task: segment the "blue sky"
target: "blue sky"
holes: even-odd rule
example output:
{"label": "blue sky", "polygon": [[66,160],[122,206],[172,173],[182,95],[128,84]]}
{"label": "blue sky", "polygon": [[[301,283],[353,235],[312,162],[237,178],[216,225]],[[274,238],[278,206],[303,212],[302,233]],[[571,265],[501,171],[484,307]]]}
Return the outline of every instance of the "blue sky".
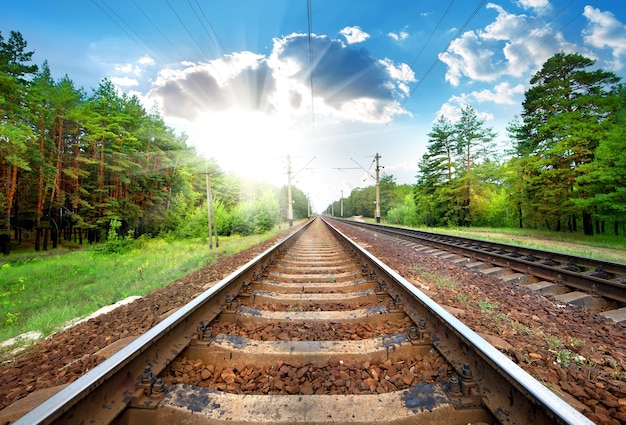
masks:
{"label": "blue sky", "polygon": [[[157,103],[168,125],[189,135],[189,142],[207,157],[215,157],[222,170],[280,185],[286,184],[287,155],[290,159],[296,185],[311,197],[313,206],[318,212],[343,193],[347,196],[353,188],[373,184],[373,156],[379,152],[384,173],[392,174],[398,183],[414,183],[419,159],[424,154],[433,122],[443,113],[454,122],[465,105],[473,106],[505,143],[507,123],[519,112],[531,76],[556,52],[577,52],[597,60],[598,66],[624,77],[626,60],[626,5],[620,0],[509,0],[495,1],[311,0],[311,15],[304,0],[32,0],[0,0],[0,30],[6,39],[12,29],[22,33],[38,65],[47,60],[55,79],[66,75],[89,92],[104,78],[110,78],[120,90],[137,95],[148,108]],[[313,91],[311,87],[310,63],[313,67]]]}

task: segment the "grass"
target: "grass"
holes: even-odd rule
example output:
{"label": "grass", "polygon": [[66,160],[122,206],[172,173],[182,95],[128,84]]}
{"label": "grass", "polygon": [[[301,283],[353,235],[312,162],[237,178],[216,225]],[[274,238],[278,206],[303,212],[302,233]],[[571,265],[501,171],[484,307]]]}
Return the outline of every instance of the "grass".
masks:
{"label": "grass", "polygon": [[[461,236],[471,238],[551,251],[556,251],[568,254],[610,261],[626,262],[626,236],[614,236],[602,235],[588,236],[580,233],[560,232],[552,232],[528,229],[506,228],[449,228],[423,229],[429,231],[456,236]],[[609,250],[622,250],[625,252],[605,252],[599,248],[605,248]]]}
{"label": "grass", "polygon": [[45,336],[55,332],[64,324],[73,319],[86,316],[104,306],[112,304],[130,296],[142,296],[155,289],[166,285],[196,270],[216,262],[218,257],[234,254],[279,234],[281,230],[277,229],[262,235],[221,237],[219,248],[209,249],[205,242],[198,240],[172,240],[157,239],[138,241],[131,249],[119,254],[104,254],[98,247],[69,251],[64,255],[35,254],[27,256],[23,253],[3,258],[4,262],[0,266],[0,342],[30,331],[39,331]]}
{"label": "grass", "polygon": [[[602,260],[626,263],[626,235],[616,236],[608,233],[589,236],[581,233],[563,232],[553,232],[542,230],[511,228],[463,227],[444,228],[418,227],[418,230],[430,232],[496,242],[527,247]],[[367,223],[375,223],[374,218],[362,218]],[[394,225],[382,223],[394,227],[408,227]]]}
{"label": "grass", "polygon": [[412,269],[425,279],[433,283],[437,289],[453,289],[457,287],[458,283],[452,278],[439,273],[434,273],[427,270],[423,267],[415,265],[413,265]]}

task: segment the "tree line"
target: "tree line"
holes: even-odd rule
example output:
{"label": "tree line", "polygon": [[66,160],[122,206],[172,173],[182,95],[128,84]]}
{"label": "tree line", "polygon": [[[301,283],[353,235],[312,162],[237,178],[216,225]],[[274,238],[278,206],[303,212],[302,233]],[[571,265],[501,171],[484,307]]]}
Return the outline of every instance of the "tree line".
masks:
{"label": "tree line", "polygon": [[[456,122],[445,116],[439,116],[429,133],[426,152],[418,162],[417,181],[410,194],[406,194],[406,185],[397,186],[395,196],[388,196],[387,206],[381,199],[382,214],[389,222],[415,226],[472,226],[529,228],[556,231],[582,232],[587,235],[606,233],[624,234],[626,229],[626,92],[618,75],[595,67],[595,61],[576,53],[567,54],[560,52],[549,58],[531,80],[522,105],[522,113],[507,126],[508,139],[504,145],[495,143],[497,135],[472,106],[466,106]],[[368,199],[371,204],[374,188],[354,189],[344,204],[357,205],[364,192],[369,192]],[[386,182],[381,181],[381,191],[394,191],[393,177],[388,175]],[[373,217],[373,205],[349,211]],[[337,211],[337,202],[332,208]]]}
{"label": "tree line", "polygon": [[[12,244],[20,244],[25,238],[34,239],[34,250],[56,247],[60,240],[95,242],[105,238],[113,220],[121,223],[118,230],[121,236],[172,234],[179,236],[202,236],[207,224],[205,173],[209,173],[215,201],[220,234],[263,232],[286,218],[286,190],[225,174],[214,161],[203,158],[187,142],[186,134],[178,134],[165,124],[156,107],[147,112],[137,97],[118,92],[111,81],[105,79],[89,93],[74,84],[69,75],[54,81],[46,61],[40,66],[32,64],[33,53],[19,32],[12,31],[6,40],[0,32],[0,251],[7,255]],[[302,192],[294,188],[294,218],[307,217],[307,202]]]}

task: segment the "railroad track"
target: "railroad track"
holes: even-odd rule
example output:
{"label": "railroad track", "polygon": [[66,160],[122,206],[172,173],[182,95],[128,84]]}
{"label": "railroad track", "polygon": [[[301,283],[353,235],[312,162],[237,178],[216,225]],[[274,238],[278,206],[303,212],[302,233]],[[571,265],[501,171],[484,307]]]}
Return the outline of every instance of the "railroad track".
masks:
{"label": "railroad track", "polygon": [[552,296],[558,302],[587,308],[617,322],[626,322],[626,264],[612,262],[512,245],[428,232],[346,220],[338,220],[343,223],[375,231],[379,234],[401,239],[403,243],[412,245],[414,249],[481,272],[487,275],[498,277],[505,281],[527,285],[529,289],[542,294]]}
{"label": "railroad track", "polygon": [[332,423],[447,424],[588,424],[592,423],[380,261],[376,259],[318,217],[193,300],[105,361],[18,420],[16,424],[203,424]]}

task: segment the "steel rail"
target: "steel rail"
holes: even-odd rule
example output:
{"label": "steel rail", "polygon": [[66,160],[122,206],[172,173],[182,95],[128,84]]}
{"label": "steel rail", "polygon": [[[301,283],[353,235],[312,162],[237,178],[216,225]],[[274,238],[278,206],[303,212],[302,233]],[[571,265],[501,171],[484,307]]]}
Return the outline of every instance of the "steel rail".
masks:
{"label": "steel rail", "polygon": [[[425,244],[490,264],[558,283],[626,304],[626,264],[605,261],[506,244],[485,241],[402,228],[343,220],[338,221],[354,226],[363,227],[390,234],[416,238]],[[581,266],[590,271],[580,272]]]}
{"label": "steel rail", "polygon": [[[472,330],[389,267],[350,239],[326,220],[331,229],[347,241],[356,252],[377,268],[378,279],[386,278],[397,283],[401,289],[397,294],[402,299],[406,313],[416,322],[425,317],[432,332],[431,339],[438,350],[450,361],[451,357],[462,358],[472,366],[479,370],[479,376],[474,375],[474,379],[479,381],[482,400],[498,420],[504,423],[513,423],[511,418],[524,418],[525,423],[548,423],[543,415],[559,424],[593,424],[590,420],[560,398],[478,335]],[[463,364],[452,364],[461,375]],[[508,385],[503,385],[501,377],[504,377]],[[394,286],[388,286],[391,293]]]}
{"label": "steel rail", "polygon": [[[244,286],[262,275],[274,257],[289,247],[310,223],[288,236],[228,276],[148,331],[120,351],[15,422],[19,425],[35,425],[57,423],[79,423],[108,424],[129,406],[146,365],[150,365],[156,376],[189,345],[200,321],[215,318],[221,313],[223,304],[236,296]],[[473,372],[473,379],[479,392],[479,400],[501,423],[520,423],[588,425],[592,422],[541,384],[479,336],[387,266],[347,237],[326,221],[329,227],[364,264],[369,264],[379,282],[388,281],[389,296],[401,303],[406,314],[417,323],[421,320],[426,321],[433,346],[445,357],[462,377],[466,364]],[[420,400],[406,400],[419,404]]]}
{"label": "steel rail", "polygon": [[221,312],[221,307],[229,296],[234,297],[239,293],[241,286],[237,283],[248,281],[265,266],[266,261],[295,239],[313,221],[311,221],[278,242],[162,321],[102,363],[79,378],[16,421],[13,425],[40,425],[58,423],[108,424],[129,405],[132,394],[136,388],[138,379],[145,370],[146,365],[150,365],[153,374],[157,375],[180,353],[188,346],[200,320],[206,320],[209,315],[202,308],[205,304],[216,301],[220,308],[213,311],[214,317]]}

